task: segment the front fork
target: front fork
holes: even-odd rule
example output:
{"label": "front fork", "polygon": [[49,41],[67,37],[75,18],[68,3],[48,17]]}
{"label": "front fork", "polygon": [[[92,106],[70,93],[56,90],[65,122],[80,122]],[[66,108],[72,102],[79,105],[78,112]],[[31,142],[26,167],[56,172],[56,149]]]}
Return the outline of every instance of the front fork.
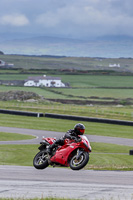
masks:
{"label": "front fork", "polygon": [[77,161],[80,157],[84,150],[80,149],[77,149],[77,153],[76,157]]}

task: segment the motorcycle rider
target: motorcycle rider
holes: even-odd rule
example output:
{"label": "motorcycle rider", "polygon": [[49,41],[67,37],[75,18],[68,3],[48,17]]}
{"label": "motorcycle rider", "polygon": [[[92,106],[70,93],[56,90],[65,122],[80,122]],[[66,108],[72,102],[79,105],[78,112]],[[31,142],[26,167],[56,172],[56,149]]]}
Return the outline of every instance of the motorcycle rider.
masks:
{"label": "motorcycle rider", "polygon": [[66,132],[64,136],[55,141],[53,144],[48,147],[47,151],[50,155],[51,154],[53,149],[59,145],[62,145],[60,146],[64,145],[64,141],[66,138],[74,140],[76,140],[80,138],[78,135],[83,135],[85,131],[85,126],[83,124],[79,123],[75,125],[74,128],[75,129],[71,129]]}

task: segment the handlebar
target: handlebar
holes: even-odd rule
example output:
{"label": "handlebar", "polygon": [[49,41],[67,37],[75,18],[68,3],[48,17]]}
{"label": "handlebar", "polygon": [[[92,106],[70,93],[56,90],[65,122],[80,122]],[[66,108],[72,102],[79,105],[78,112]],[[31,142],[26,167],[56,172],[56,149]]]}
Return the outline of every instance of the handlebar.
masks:
{"label": "handlebar", "polygon": [[73,139],[76,143],[81,142],[82,139],[80,138],[75,138],[77,137],[73,138]]}

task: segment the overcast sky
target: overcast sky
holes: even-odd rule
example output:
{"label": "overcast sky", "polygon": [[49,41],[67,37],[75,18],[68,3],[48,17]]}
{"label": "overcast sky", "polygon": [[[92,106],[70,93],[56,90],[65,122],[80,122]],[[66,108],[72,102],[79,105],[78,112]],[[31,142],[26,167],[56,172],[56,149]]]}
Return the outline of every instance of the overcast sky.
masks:
{"label": "overcast sky", "polygon": [[0,0],[0,32],[17,32],[30,33],[39,35],[52,36],[59,36],[73,38],[88,38],[92,36],[111,35],[129,35],[133,36],[133,0]]}

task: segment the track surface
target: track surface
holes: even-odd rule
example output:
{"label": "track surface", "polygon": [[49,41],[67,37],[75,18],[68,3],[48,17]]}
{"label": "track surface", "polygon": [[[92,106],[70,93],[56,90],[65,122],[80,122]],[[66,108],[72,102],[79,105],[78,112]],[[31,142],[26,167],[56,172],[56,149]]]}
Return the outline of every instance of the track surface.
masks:
{"label": "track surface", "polygon": [[[37,170],[33,167],[13,166],[4,166],[0,165],[0,197],[6,197],[27,198],[55,196],[58,197],[67,197],[72,198],[96,200],[101,199],[109,199],[113,198],[113,200],[117,199],[124,200],[129,200],[133,198],[133,171],[99,171],[87,170],[73,171],[67,168],[54,168],[50,167],[44,170]],[[9,132],[35,135],[38,138],[24,141],[0,142],[0,144],[36,144],[40,142],[42,136],[50,136],[59,138],[63,133],[25,129],[13,128],[4,127],[0,127],[0,132]],[[96,136],[89,136],[89,140],[92,142],[102,142],[133,146],[133,140],[131,139],[114,138],[110,137]]]}

